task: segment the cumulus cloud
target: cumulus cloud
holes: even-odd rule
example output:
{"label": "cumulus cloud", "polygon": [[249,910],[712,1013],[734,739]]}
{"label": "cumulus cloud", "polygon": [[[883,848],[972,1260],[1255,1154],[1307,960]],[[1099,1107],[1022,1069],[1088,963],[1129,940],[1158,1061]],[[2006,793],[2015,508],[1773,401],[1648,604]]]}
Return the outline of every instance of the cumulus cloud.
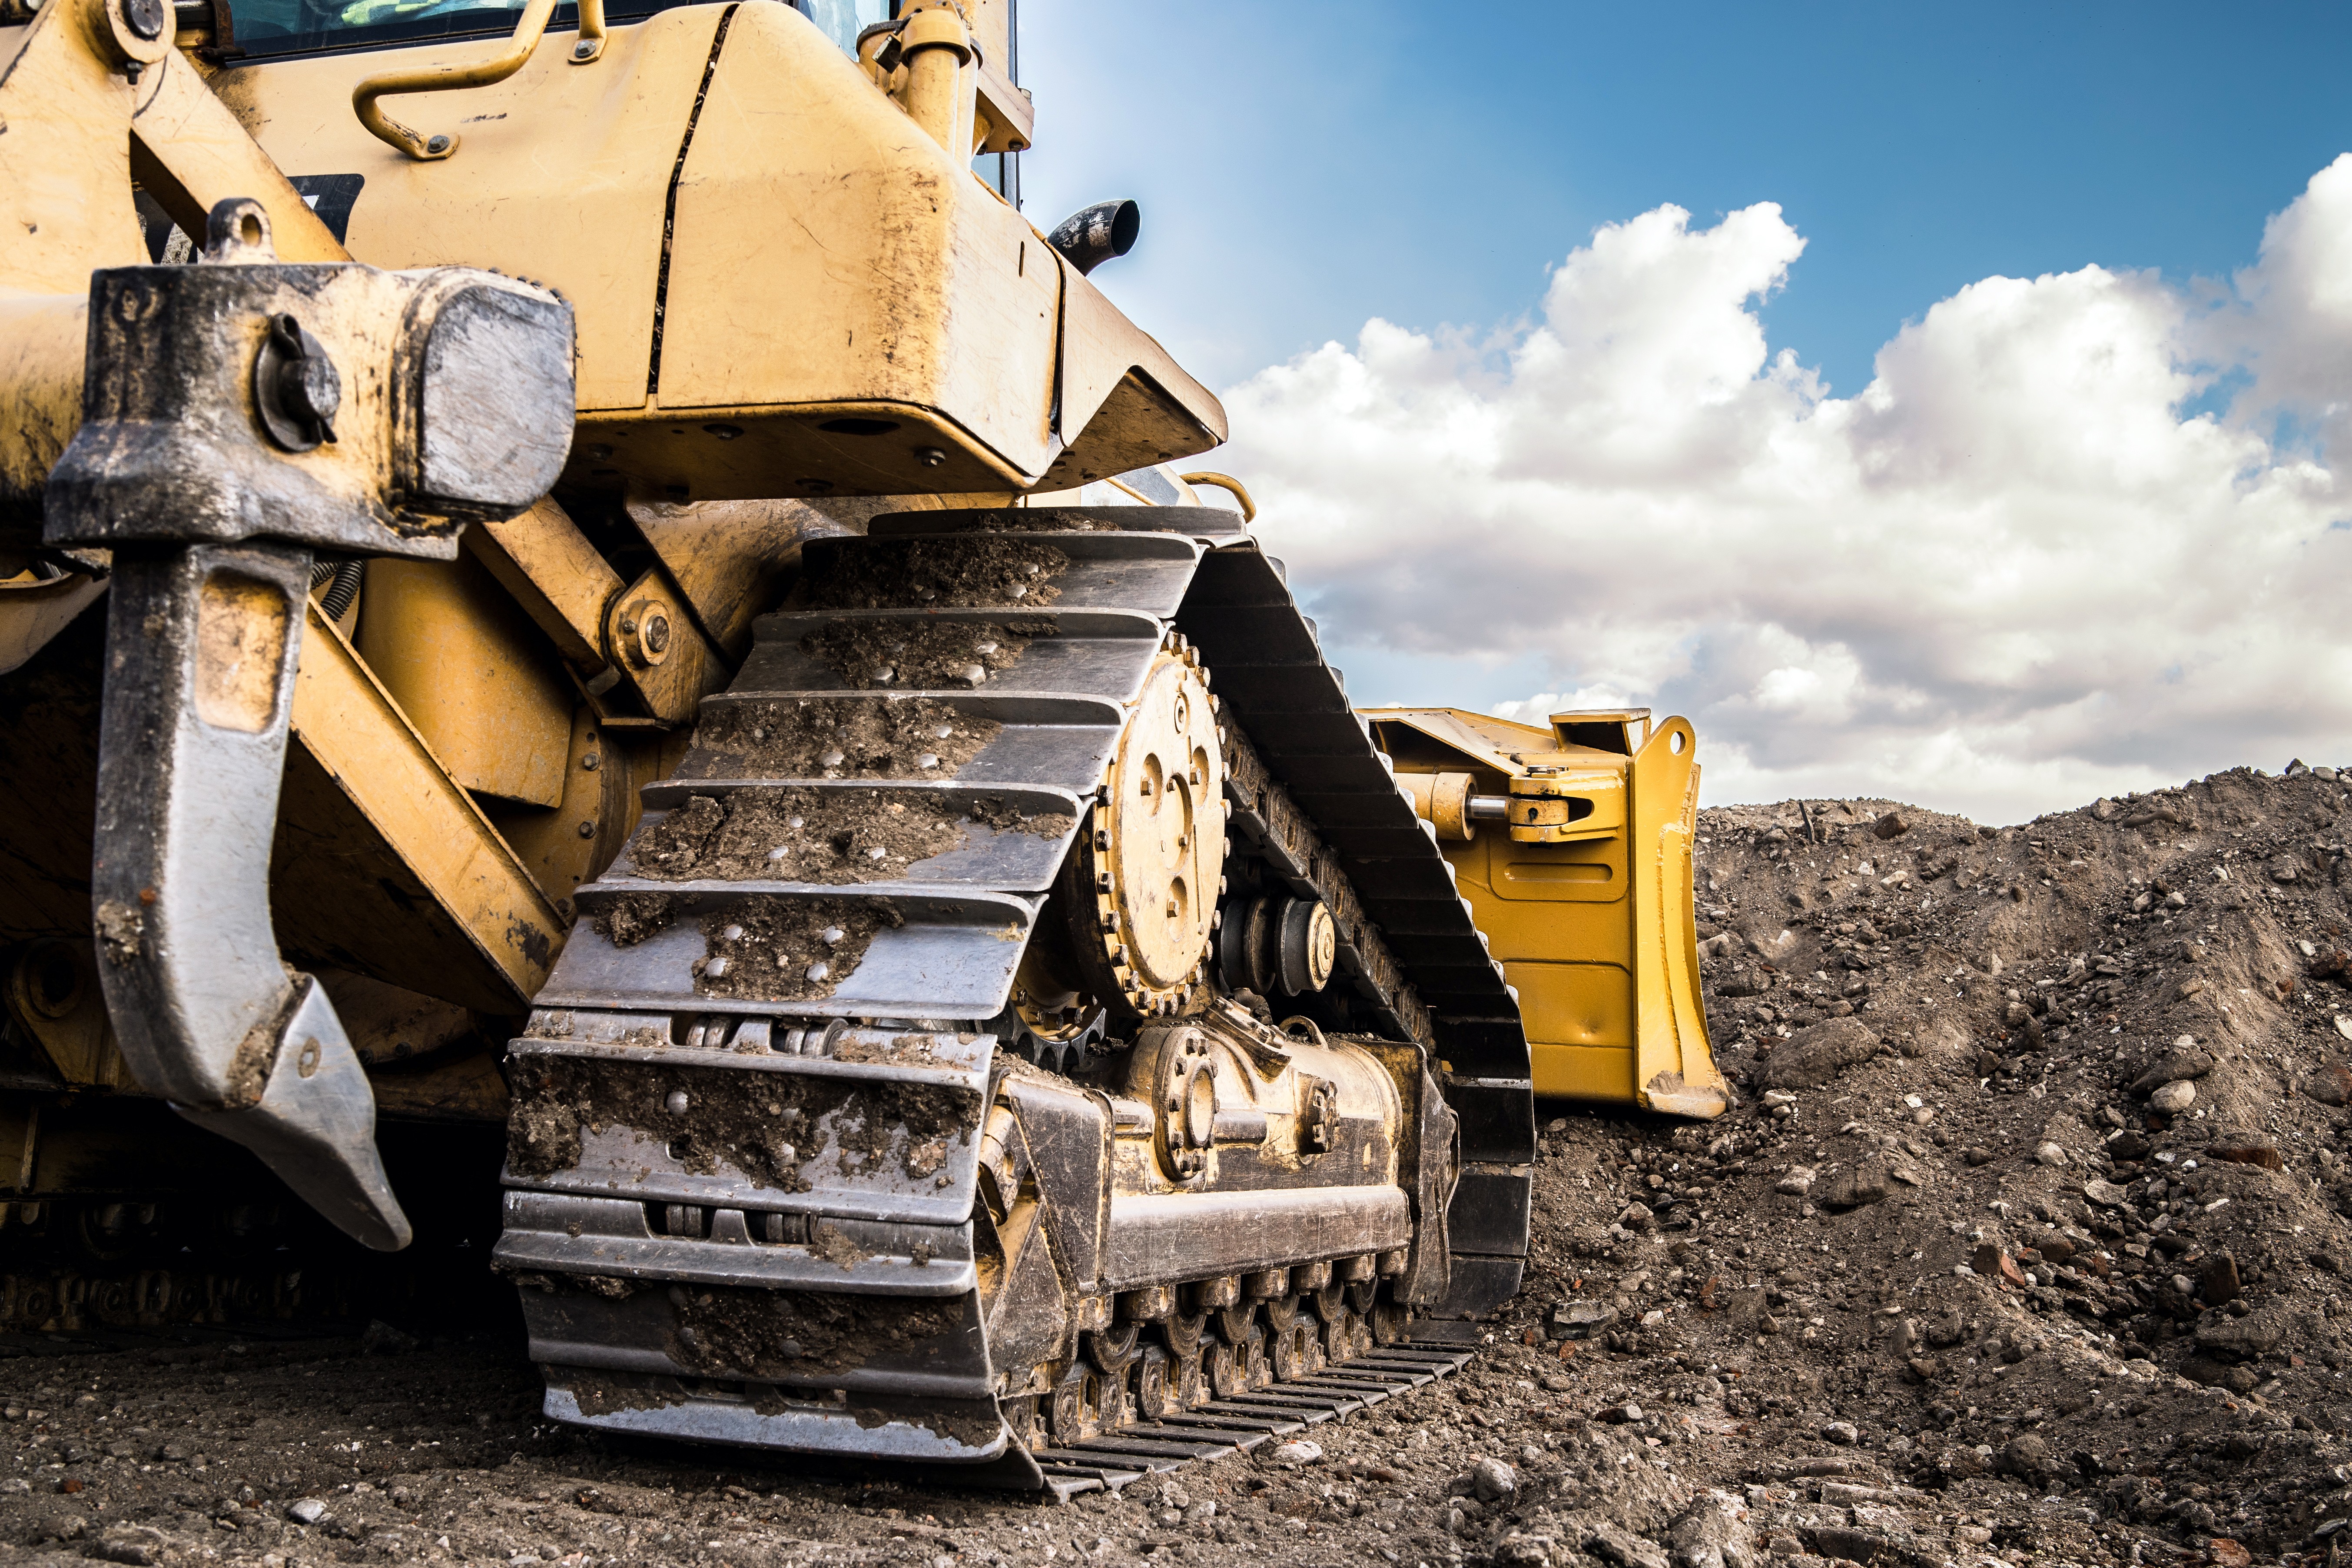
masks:
{"label": "cumulus cloud", "polygon": [[[1266,504],[1259,531],[1310,601],[1331,643],[1500,663],[1534,658],[1552,681],[1496,710],[1522,717],[1630,700],[1693,718],[1713,800],[1887,794],[2002,820],[2244,763],[2352,759],[2352,499],[2327,455],[2352,447],[2352,154],[2268,224],[2255,262],[2224,289],[2098,267],[2032,279],[1987,278],[1933,305],[1879,350],[1871,384],[1851,398],[1832,397],[1793,351],[1771,354],[1756,309],[1800,262],[1806,243],[1770,203],[1700,227],[1672,205],[1602,228],[1556,269],[1530,321],[1482,338],[1368,321],[1352,348],[1333,342],[1226,393],[1237,438],[1229,456]],[[1357,692],[1360,700],[1443,700],[1442,691]]]}

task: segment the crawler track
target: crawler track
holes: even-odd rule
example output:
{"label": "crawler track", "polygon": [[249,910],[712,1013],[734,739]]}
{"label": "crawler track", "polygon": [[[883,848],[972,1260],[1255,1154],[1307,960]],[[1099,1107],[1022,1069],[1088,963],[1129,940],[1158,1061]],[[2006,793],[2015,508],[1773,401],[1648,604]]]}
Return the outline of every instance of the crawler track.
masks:
{"label": "crawler track", "polygon": [[[878,520],[872,536],[811,544],[793,601],[766,619],[735,686],[706,701],[695,745],[613,868],[577,896],[583,918],[512,1056],[516,1093],[499,1264],[519,1279],[552,1416],[597,1427],[925,1466],[962,1479],[1067,1489],[1259,1442],[1454,1370],[1476,1317],[1516,1291],[1526,1246],[1533,1114],[1517,1013],[1429,835],[1402,797],[1272,563],[1226,512],[1117,508],[1095,512],[911,513]],[[1071,877],[1114,847],[1105,781],[1154,683],[1189,668],[1214,684],[1218,752],[1191,780],[1223,782],[1198,832],[1225,828],[1227,881],[1325,907],[1334,926],[1335,975],[1286,1034],[1252,1020],[1212,973],[1153,981],[1108,889]],[[1120,1073],[1187,1020],[1211,1029],[1270,1084],[1312,1084],[1342,1111],[1316,1126],[1343,1155],[1276,1159],[1263,1112],[1243,1131],[1196,1134],[1223,1175],[1147,1179],[1155,1115]],[[1064,1029],[1013,1006],[1026,956],[1114,931],[1098,963],[1113,1005]]]}

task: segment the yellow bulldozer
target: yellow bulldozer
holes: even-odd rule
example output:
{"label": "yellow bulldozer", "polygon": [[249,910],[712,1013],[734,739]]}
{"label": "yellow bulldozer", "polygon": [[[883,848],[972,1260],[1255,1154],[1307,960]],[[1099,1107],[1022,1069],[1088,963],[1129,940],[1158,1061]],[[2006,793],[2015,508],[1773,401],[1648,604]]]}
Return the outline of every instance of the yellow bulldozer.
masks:
{"label": "yellow bulldozer", "polygon": [[1355,711],[1233,479],[1184,468],[1226,437],[1219,403],[1088,280],[1138,237],[1134,205],[1106,201],[1041,231],[1018,200],[1034,111],[1016,76],[1013,0],[0,0],[0,1326],[61,1331],[341,1311],[413,1286],[363,1258],[487,1249],[562,1422],[1067,1490],[1113,1483],[1455,1366],[1523,1269],[1538,1092],[1708,1115],[1723,1108],[1691,983],[1689,726],[1570,714],[1544,731],[1444,710]]}

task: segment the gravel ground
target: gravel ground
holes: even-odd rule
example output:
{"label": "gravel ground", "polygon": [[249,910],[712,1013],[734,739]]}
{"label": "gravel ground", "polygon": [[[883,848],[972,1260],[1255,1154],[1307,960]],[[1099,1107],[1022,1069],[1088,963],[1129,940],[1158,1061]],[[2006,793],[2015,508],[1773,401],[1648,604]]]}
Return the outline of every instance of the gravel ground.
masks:
{"label": "gravel ground", "polygon": [[463,1325],[415,1312],[345,1338],[16,1342],[0,1370],[10,1455],[0,1469],[0,1549],[30,1561],[557,1563],[1232,1562],[1642,1565],[2334,1563],[2352,1507],[2347,1288],[2352,1177],[2339,1153],[2351,1093],[2344,783],[2297,765],[2275,779],[2249,770],[1998,830],[1880,801],[1790,803],[1703,812],[1699,905],[1713,1029],[1739,1106],[1705,1126],[1546,1106],[1529,1282],[1460,1377],[1307,1434],[1315,1450],[1260,1451],[1066,1505],[809,1473],[728,1453],[596,1440],[546,1426],[512,1321]]}

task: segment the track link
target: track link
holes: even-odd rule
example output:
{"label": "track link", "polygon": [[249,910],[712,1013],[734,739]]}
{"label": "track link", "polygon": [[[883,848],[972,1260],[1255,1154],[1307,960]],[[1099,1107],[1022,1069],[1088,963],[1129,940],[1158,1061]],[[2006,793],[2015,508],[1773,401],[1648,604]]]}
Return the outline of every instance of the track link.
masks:
{"label": "track link", "polygon": [[[516,1091],[499,1266],[518,1279],[551,1416],[593,1426],[932,1468],[944,1479],[1070,1491],[1249,1447],[1444,1376],[1467,1359],[1473,1318],[1515,1292],[1524,1253],[1533,1122],[1517,1011],[1428,836],[1402,798],[1280,578],[1231,514],[1193,508],[895,515],[864,537],[811,543],[793,600],[767,618],[732,689],[705,700],[693,747],[611,869],[577,894],[582,919],[509,1060]],[[1213,680],[1221,754],[1197,759],[1192,833],[1224,830],[1254,876],[1331,911],[1339,974],[1283,1032],[1222,999],[1213,958],[1191,977],[1150,969],[1149,915],[1088,867],[1129,849],[1095,821],[1129,726],[1173,658]],[[1113,1069],[1128,1051],[1211,1051],[1211,1036],[1261,1097],[1297,1086],[1297,1102],[1171,1140]],[[1013,1005],[1048,987],[1027,964],[1057,949],[1097,974],[1095,1015]],[[1156,1149],[1171,1180],[1216,1190],[1112,1205],[1111,1161]],[[1214,890],[1169,885],[1166,918],[1203,922]]]}

